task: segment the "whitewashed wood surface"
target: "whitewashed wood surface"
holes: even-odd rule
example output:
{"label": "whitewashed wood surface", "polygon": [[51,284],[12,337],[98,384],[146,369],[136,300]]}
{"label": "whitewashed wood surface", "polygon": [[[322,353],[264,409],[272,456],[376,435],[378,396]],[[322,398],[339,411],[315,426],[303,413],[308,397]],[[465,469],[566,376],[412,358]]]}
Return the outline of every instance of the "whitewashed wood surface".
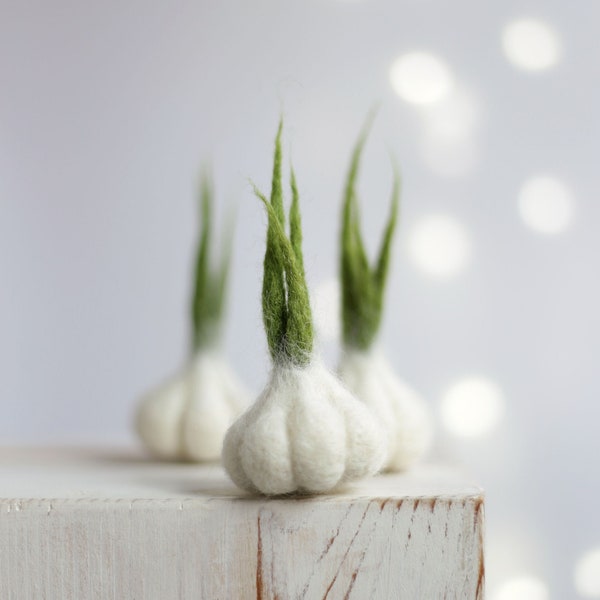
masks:
{"label": "whitewashed wood surface", "polygon": [[74,448],[70,449],[0,449],[0,599],[5,600],[68,600],[109,599],[161,600],[328,599],[400,599],[405,600],[480,599],[484,598],[483,499],[482,490],[454,469],[426,465],[404,475],[383,475],[354,485],[334,495],[306,498],[255,499],[235,489],[218,466],[155,463],[133,453]]}

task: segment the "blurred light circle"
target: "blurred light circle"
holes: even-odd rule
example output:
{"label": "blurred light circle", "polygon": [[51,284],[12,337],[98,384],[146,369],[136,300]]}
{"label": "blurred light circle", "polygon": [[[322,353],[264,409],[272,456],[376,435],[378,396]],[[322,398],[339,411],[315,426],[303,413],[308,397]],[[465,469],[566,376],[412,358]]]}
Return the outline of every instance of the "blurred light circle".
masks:
{"label": "blurred light circle", "polygon": [[576,563],[574,576],[575,580],[575,586],[578,593],[585,598],[600,598],[600,547],[587,552]]}
{"label": "blurred light circle", "polygon": [[427,134],[421,139],[419,150],[420,157],[429,170],[439,176],[449,178],[457,178],[466,176],[475,170],[479,162],[481,156],[478,143],[473,138],[459,139],[445,139]]}
{"label": "blurred light circle", "polygon": [[410,257],[417,268],[425,274],[437,279],[446,279],[455,276],[467,266],[471,253],[471,245],[467,231],[461,223],[451,216],[440,214],[425,216],[415,224],[408,237],[408,249]]}
{"label": "blurred light circle", "polygon": [[556,31],[549,25],[536,19],[523,18],[509,23],[504,29],[502,36],[502,44],[504,52],[507,58],[515,67],[531,71],[544,70],[553,66],[559,61],[562,51],[560,39]]}
{"label": "blurred light circle", "polygon": [[518,199],[519,213],[525,224],[535,231],[544,234],[557,234],[563,232],[569,225],[572,219],[573,209],[573,196],[565,184],[558,179],[550,176],[537,176],[529,179],[522,185]]}
{"label": "blurred light circle", "polygon": [[390,70],[390,80],[393,88],[402,99],[412,104],[423,105],[434,103],[445,97],[453,86],[453,79],[448,67],[441,59],[430,53],[414,51],[403,55],[397,58],[393,63]]}
{"label": "blurred light circle", "polygon": [[463,437],[476,437],[484,435],[493,430],[500,420],[504,411],[504,397],[499,387],[489,379],[481,377],[470,377],[459,380],[447,390],[442,399],[441,410],[441,416],[444,427],[452,434]]}
{"label": "blurred light circle", "polygon": [[462,141],[475,133],[480,123],[482,109],[480,101],[473,92],[463,87],[455,87],[444,99],[437,103],[422,107],[422,113],[426,131],[429,137],[446,141]]}
{"label": "blurred light circle", "polygon": [[548,588],[544,582],[537,578],[532,576],[521,576],[509,580],[502,585],[492,596],[492,600],[549,600],[549,593]]}
{"label": "blurred light circle", "polygon": [[323,282],[316,287],[313,299],[313,310],[317,334],[322,341],[332,341],[338,339],[341,333],[340,324],[340,305],[341,301],[339,281],[335,278]]}

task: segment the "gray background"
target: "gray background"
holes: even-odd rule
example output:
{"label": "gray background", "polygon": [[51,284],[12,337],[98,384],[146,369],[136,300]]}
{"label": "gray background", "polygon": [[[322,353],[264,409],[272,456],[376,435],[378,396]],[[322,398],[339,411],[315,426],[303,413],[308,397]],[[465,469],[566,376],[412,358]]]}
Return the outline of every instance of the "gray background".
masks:
{"label": "gray background", "polygon": [[[510,579],[524,575],[538,578],[555,599],[577,597],[572,575],[579,556],[600,544],[597,495],[600,410],[597,369],[600,292],[597,275],[599,205],[596,196],[600,143],[597,2],[519,1],[498,2],[423,0],[188,2],[152,3],[133,0],[92,2],[0,1],[0,442],[130,441],[130,418],[139,394],[174,371],[186,356],[189,279],[196,227],[195,192],[199,164],[206,159],[213,164],[219,198],[240,204],[225,351],[245,383],[258,392],[269,370],[258,300],[266,218],[246,183],[249,177],[268,190],[273,139],[279,113],[285,114],[285,159],[293,158],[303,199],[306,263],[313,290],[335,277],[339,201],[350,150],[366,113],[377,102],[382,103],[361,174],[365,234],[373,252],[386,215],[391,181],[388,148],[399,157],[404,177],[402,221],[396,246],[382,342],[397,370],[427,397],[438,421],[443,394],[453,382],[471,374],[487,378],[501,388],[506,408],[502,419],[489,434],[471,440],[440,431],[438,452],[464,463],[488,491],[489,597]],[[399,98],[390,84],[389,67],[398,56],[419,48],[443,59],[460,85],[469,90],[477,109],[467,141],[474,161],[459,173],[442,173],[423,157],[428,115]],[[471,248],[470,259],[461,272],[442,280],[431,277],[411,258],[409,238],[423,217],[433,214],[450,215],[463,225]],[[554,174],[572,191],[574,215],[569,227],[559,235],[540,235],[519,218],[518,194],[523,182],[536,173]],[[540,19],[555,29],[563,47],[559,63],[543,72],[524,72],[509,62],[502,50],[502,29],[523,15]],[[323,338],[325,355],[335,364],[335,342]],[[449,160],[460,156],[461,144],[450,146]]]}

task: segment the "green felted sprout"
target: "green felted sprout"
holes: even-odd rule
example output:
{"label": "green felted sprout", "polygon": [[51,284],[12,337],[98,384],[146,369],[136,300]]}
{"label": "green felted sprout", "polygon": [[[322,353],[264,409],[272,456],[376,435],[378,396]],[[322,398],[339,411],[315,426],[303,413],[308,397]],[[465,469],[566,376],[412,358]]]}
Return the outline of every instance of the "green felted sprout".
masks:
{"label": "green felted sprout", "polygon": [[354,150],[345,189],[342,216],[341,251],[341,271],[343,342],[346,347],[367,350],[371,347],[380,327],[382,316],[385,290],[389,268],[391,247],[397,220],[400,190],[400,180],[398,168],[394,165],[394,178],[390,213],[376,262],[371,267],[366,253],[360,229],[360,217],[356,187],[356,183],[361,156],[371,123],[372,119],[369,119]]}
{"label": "green felted sprout", "polygon": [[262,295],[263,318],[270,353],[275,363],[287,362],[300,366],[308,364],[313,348],[313,324],[308,290],[304,271],[302,247],[302,230],[299,206],[299,195],[293,169],[291,175],[292,200],[289,214],[290,226],[289,238],[285,230],[285,216],[283,200],[281,165],[281,145],[282,123],[280,122],[276,138],[271,196],[269,201],[255,186],[255,194],[265,205],[268,215],[267,241],[264,262],[264,271]]}
{"label": "green felted sprout", "polygon": [[220,333],[220,327],[222,320],[231,255],[232,242],[231,227],[227,228],[223,237],[224,241],[221,262],[215,267],[211,262],[214,194],[212,182],[208,173],[204,172],[202,177],[200,196],[201,232],[196,255],[194,285],[191,306],[192,334],[192,351],[197,351],[201,348],[214,345]]}

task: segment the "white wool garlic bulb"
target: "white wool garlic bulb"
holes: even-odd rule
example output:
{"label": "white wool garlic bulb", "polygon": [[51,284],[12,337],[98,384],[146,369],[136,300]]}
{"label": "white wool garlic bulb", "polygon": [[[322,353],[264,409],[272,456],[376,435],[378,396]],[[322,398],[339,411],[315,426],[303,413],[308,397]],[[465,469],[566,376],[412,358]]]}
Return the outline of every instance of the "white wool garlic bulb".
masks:
{"label": "white wool garlic bulb", "polygon": [[168,382],[142,398],[136,417],[136,429],[142,440],[151,452],[160,458],[199,461],[217,460],[220,456],[223,440],[228,427],[247,405],[247,394],[228,365],[218,353],[203,351],[197,353],[183,370]]}
{"label": "white wool garlic bulb", "polygon": [[343,355],[339,368],[339,376],[345,384],[373,413],[387,432],[388,448],[384,467],[391,471],[398,471],[407,469],[420,459],[430,449],[433,438],[433,428],[432,419],[425,403],[413,389],[398,378],[383,355],[373,351],[366,352],[348,349]]}
{"label": "white wool garlic bulb", "polygon": [[365,406],[354,398],[350,392],[319,362],[311,363],[303,367],[275,365],[268,386],[255,403],[232,425],[225,438],[222,457],[225,468],[233,481],[240,487],[250,492],[274,495],[298,492],[321,493],[329,491],[344,482],[375,474],[382,466],[386,449],[385,436],[376,420]]}
{"label": "white wool garlic bulb", "polygon": [[270,382],[257,400],[231,427],[225,437],[222,455],[223,464],[234,483],[247,491],[269,495],[328,492],[344,482],[374,474],[381,466],[386,453],[385,437],[376,419],[313,355],[313,322],[302,251],[302,231],[298,190],[293,169],[291,173],[292,200],[289,212],[289,235],[286,230],[286,217],[283,201],[281,167],[282,162],[281,141],[282,125],[280,121],[276,138],[271,196],[269,200],[255,187],[255,192],[267,209],[268,223],[263,278],[262,306],[266,337],[273,364]]}

